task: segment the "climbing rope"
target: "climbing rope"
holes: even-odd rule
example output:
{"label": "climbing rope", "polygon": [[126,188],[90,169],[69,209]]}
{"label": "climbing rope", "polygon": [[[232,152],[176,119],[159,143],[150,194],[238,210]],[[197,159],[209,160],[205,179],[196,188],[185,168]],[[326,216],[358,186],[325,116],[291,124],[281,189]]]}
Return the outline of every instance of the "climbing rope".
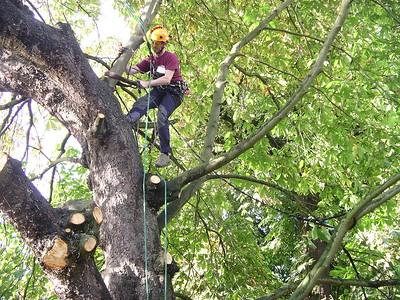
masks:
{"label": "climbing rope", "polygon": [[[144,241],[145,263],[146,299],[149,300],[148,268],[147,234],[146,199],[146,191],[145,180],[147,164],[147,152],[146,147],[144,147],[143,156],[143,168],[144,172],[143,177],[143,211]],[[164,250],[164,290],[164,299],[167,299],[167,281],[168,275],[167,270],[168,256],[168,233],[167,222],[168,218],[167,211],[167,184],[164,178],[159,175],[164,182],[165,195],[164,222],[164,233],[165,237]],[[315,219],[302,217],[297,214],[290,213],[283,210],[264,203],[262,204],[278,212],[293,218],[296,220],[301,220],[318,224],[321,224],[321,220],[317,220]],[[147,40],[145,27],[141,19],[137,16],[129,5],[125,0],[122,1],[133,16],[137,19],[141,26],[145,37],[147,46],[151,56],[151,47],[149,41]],[[212,172],[235,190],[252,199],[260,201],[234,185],[229,181],[214,171]],[[174,125],[170,123],[171,126],[178,135],[201,162],[205,162],[204,161],[179,132]],[[148,128],[149,118],[148,114],[150,103],[150,93],[148,92],[148,96],[145,131],[145,140],[148,141]],[[151,83],[151,77],[149,74],[149,86]],[[153,68],[151,64],[149,69]],[[152,59],[149,63],[152,64]]]}
{"label": "climbing rope", "polygon": [[168,273],[167,274],[168,268],[168,236],[167,215],[167,183],[165,179],[160,175],[158,174],[159,177],[163,180],[164,184],[164,205],[165,213],[164,220],[165,224],[164,229],[164,276],[164,299],[166,300],[167,298],[167,293],[168,287],[167,283]]}
{"label": "climbing rope", "polygon": [[[147,215],[146,182],[147,155],[147,147],[144,147],[143,156],[143,182],[142,186],[143,194],[143,216],[144,238],[145,271],[146,298],[148,300],[149,300],[150,292],[149,293],[148,270],[148,260],[147,237]],[[128,10],[135,18],[140,24],[144,35],[149,52],[150,56],[152,55],[151,46],[147,38],[146,33],[146,29],[141,19],[137,16],[133,10],[125,0],[122,0],[125,6]],[[165,258],[164,257],[165,264],[164,279],[165,287],[164,296],[165,300],[167,299],[167,251],[168,243],[167,230],[165,230],[165,252],[164,250]],[[148,141],[148,135],[149,113],[150,103],[151,99],[150,92],[147,92],[148,97],[147,102],[147,109],[145,125],[145,140]],[[165,180],[160,176],[164,181],[165,191],[164,195],[165,199],[165,208],[167,203],[167,185]],[[151,86],[151,75],[149,72],[149,86]],[[150,58],[150,71],[152,68],[152,61]]]}

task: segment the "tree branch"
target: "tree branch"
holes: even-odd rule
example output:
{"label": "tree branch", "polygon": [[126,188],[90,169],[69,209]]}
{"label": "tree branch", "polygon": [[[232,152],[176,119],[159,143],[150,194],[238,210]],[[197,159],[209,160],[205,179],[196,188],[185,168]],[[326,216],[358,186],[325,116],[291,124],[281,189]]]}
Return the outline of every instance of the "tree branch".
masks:
{"label": "tree branch", "polygon": [[[145,4],[143,12],[138,23],[135,27],[133,32],[128,42],[125,46],[129,49],[129,51],[125,51],[119,56],[114,65],[110,70],[111,71],[121,75],[125,72],[125,68],[134,52],[136,51],[145,40],[145,36],[149,26],[155,17],[162,2],[162,0],[148,0]],[[108,78],[107,80],[110,87],[114,87],[118,81],[116,79]]]}
{"label": "tree branch", "polygon": [[75,163],[82,164],[82,159],[78,158],[70,157],[61,157],[51,162],[41,173],[30,178],[31,181],[33,181],[40,178],[48,171],[58,164],[64,162],[71,162]]}
{"label": "tree branch", "polygon": [[14,98],[9,102],[3,105],[0,105],[0,110],[3,110],[8,109],[20,103],[25,102],[29,102],[27,101],[31,100],[26,97],[20,97],[18,100],[16,97],[12,97]]}
{"label": "tree branch", "polygon": [[[385,201],[389,200],[400,192],[400,186],[397,186],[385,192],[383,192],[400,180],[400,174],[397,174],[384,183],[384,184],[369,194],[352,208],[342,220],[340,224],[335,229],[331,236],[331,238],[324,252],[316,263],[311,271],[307,274],[289,299],[297,300],[298,299],[304,299],[311,291],[316,284],[318,280],[332,261],[334,257],[341,247],[341,243],[344,237],[351,228],[353,228],[358,220],[367,213],[372,211],[372,207],[376,208],[377,203],[381,204]],[[382,193],[382,195],[374,201],[375,198]],[[370,203],[376,203],[373,205]]]}
{"label": "tree branch", "polygon": [[[286,0],[276,9],[271,12],[267,18],[260,22],[258,26],[232,47],[231,51],[221,64],[219,74],[213,96],[213,103],[210,112],[204,143],[203,151],[201,155],[201,159],[204,164],[182,173],[168,183],[176,187],[181,187],[191,182],[193,183],[183,191],[180,198],[174,201],[168,205],[168,221],[172,219],[183,206],[192,196],[198,189],[204,181],[201,177],[217,169],[235,158],[244,152],[233,152],[227,160],[225,155],[219,157],[208,163],[211,157],[216,135],[218,129],[220,110],[226,81],[229,69],[238,55],[240,55],[240,50],[258,35],[261,31],[265,29],[274,18],[291,4],[295,0]],[[164,226],[164,219],[165,210],[163,210],[157,218],[160,231]]]}
{"label": "tree branch", "polygon": [[385,286],[400,286],[400,279],[379,280],[375,281],[370,280],[366,280],[358,279],[360,280],[353,279],[349,279],[329,278],[322,278],[318,280],[318,284],[322,285],[327,284],[337,286],[351,286],[368,287],[377,288]]}
{"label": "tree branch", "polygon": [[[351,286],[368,287],[377,288],[387,286],[400,286],[400,279],[379,280],[375,281],[358,279],[360,280],[352,279],[328,278],[319,278],[318,281],[318,285],[322,285],[343,286]],[[268,295],[257,298],[254,300],[274,300],[279,299],[293,290],[299,285],[300,281],[297,281],[286,284],[280,288],[275,290],[274,292]]]}
{"label": "tree branch", "polygon": [[[360,279],[360,275],[353,259],[350,253],[345,247],[346,246],[342,245],[342,248],[349,260],[352,266],[358,280]],[[368,299],[364,288],[362,288],[362,291],[365,299]]]}

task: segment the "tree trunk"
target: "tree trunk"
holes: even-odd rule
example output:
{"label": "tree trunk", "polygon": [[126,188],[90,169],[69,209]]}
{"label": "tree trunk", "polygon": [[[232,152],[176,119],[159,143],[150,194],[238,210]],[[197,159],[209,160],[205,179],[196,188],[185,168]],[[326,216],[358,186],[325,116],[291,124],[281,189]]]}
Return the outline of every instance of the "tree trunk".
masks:
{"label": "tree trunk", "polygon": [[[60,283],[58,275],[44,267],[46,274],[55,285],[55,291],[60,299],[107,299],[111,297],[115,299],[164,299],[164,274],[159,272],[158,259],[161,248],[156,219],[143,199],[142,184],[143,168],[137,147],[134,142],[132,132],[110,87],[96,76],[84,56],[69,26],[60,23],[57,29],[44,24],[33,18],[31,13],[18,0],[3,0],[0,10],[0,74],[1,90],[11,91],[33,99],[40,103],[68,129],[80,143],[85,154],[85,165],[89,168],[95,204],[102,210],[103,220],[100,231],[99,245],[105,254],[106,266],[103,276],[108,291],[103,288],[103,283],[95,268],[91,257],[72,265],[67,258],[67,267],[62,268],[61,274],[65,277],[67,284]],[[46,240],[47,246],[30,244],[34,249],[35,255],[40,259],[45,248],[53,248],[57,234],[65,234],[49,204],[45,207],[43,196],[32,199],[32,214],[36,209],[34,205],[38,200],[52,218],[45,222],[41,219],[31,219],[30,223],[39,222],[45,232],[52,233]],[[4,204],[2,211],[7,209],[5,204],[15,200],[10,192],[17,189],[17,181],[9,181],[7,185],[0,186]],[[25,203],[21,201],[20,208],[14,214],[16,220],[26,218]],[[172,284],[168,283],[168,299],[173,299]],[[26,235],[31,228],[17,227],[22,235]],[[53,253],[58,253],[63,247],[59,240]],[[84,289],[85,293],[73,295],[74,291]],[[10,188],[8,197],[3,193]]]}
{"label": "tree trunk", "polygon": [[[322,283],[315,287],[308,297],[307,299],[311,300],[330,299],[331,293],[332,295],[332,290],[331,285],[324,283]],[[310,258],[312,258],[314,262],[318,261],[322,254],[325,250],[327,246],[326,242],[320,239],[317,239],[313,241],[315,247],[308,247],[307,249],[308,255],[309,253]],[[327,268],[324,272],[324,277],[326,278],[330,278],[329,273],[331,269],[332,268]],[[310,267],[310,271],[311,269],[313,267]]]}

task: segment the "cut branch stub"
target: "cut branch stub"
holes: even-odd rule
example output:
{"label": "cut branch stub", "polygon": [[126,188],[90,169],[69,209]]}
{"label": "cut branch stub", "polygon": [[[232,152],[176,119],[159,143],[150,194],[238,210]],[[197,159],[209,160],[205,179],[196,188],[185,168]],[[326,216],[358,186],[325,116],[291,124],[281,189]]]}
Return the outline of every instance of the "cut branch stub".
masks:
{"label": "cut branch stub", "polygon": [[80,244],[81,253],[91,252],[96,248],[97,244],[97,239],[96,237],[91,235],[87,235],[83,234],[81,237]]}
{"label": "cut branch stub", "polygon": [[164,250],[159,251],[159,256],[156,261],[156,270],[161,274],[162,272],[165,268],[165,263],[167,266],[167,270],[168,274],[172,277],[176,272],[178,272],[180,268],[169,252]]}
{"label": "cut branch stub", "polygon": [[159,175],[153,174],[146,174],[146,192],[148,193],[148,197],[149,201],[148,202],[153,211],[156,211],[166,203],[164,202],[170,202],[178,198],[180,193],[180,189],[173,186],[168,184],[170,183],[162,179]]}
{"label": "cut branch stub", "polygon": [[68,245],[60,238],[56,238],[52,247],[49,251],[46,252],[42,260],[43,264],[52,269],[62,269],[68,266],[67,258],[69,254]]}
{"label": "cut branch stub", "polygon": [[[96,206],[93,200],[81,199],[77,199],[75,200],[70,200],[57,209],[60,218],[64,220],[65,228],[69,228],[75,232],[79,231],[88,233],[89,232],[97,234],[99,230],[99,226],[102,222],[103,218],[102,212],[100,208]],[[69,229],[65,232],[71,232]]]}
{"label": "cut branch stub", "polygon": [[98,244],[100,225],[103,219],[103,215],[101,209],[95,205],[94,201],[83,199],[77,199],[75,200],[70,200],[62,205],[62,206],[55,209],[63,226],[66,236],[66,241],[68,244],[71,258],[68,260],[83,258],[87,257],[89,253],[93,253]]}
{"label": "cut branch stub", "polygon": [[86,220],[86,219],[83,213],[77,212],[78,213],[73,213],[70,217],[70,223],[74,224],[75,225],[79,225],[83,224]]}
{"label": "cut branch stub", "polygon": [[100,134],[101,131],[104,125],[105,117],[105,115],[101,113],[99,113],[94,123],[94,134],[96,135]]}
{"label": "cut branch stub", "polygon": [[97,138],[100,144],[104,144],[111,133],[108,127],[107,121],[104,114],[99,112],[94,122],[92,130],[93,136],[93,137]]}
{"label": "cut branch stub", "polygon": [[102,212],[100,208],[96,206],[96,207],[93,208],[93,216],[97,224],[101,224],[103,220],[103,216]]}
{"label": "cut branch stub", "polygon": [[160,260],[162,265],[166,264],[164,263],[166,262],[167,264],[171,264],[173,263],[173,259],[171,254],[167,251],[162,250],[161,252],[160,250]]}
{"label": "cut branch stub", "polygon": [[154,175],[154,174],[150,176],[150,182],[154,184],[159,184],[161,182],[161,178],[157,175]]}

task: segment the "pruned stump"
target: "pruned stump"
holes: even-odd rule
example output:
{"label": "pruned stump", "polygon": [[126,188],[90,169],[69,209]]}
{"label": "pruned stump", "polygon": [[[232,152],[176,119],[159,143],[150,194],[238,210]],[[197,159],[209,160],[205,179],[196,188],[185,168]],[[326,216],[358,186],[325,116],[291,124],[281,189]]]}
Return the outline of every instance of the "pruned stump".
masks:
{"label": "pruned stump", "polygon": [[102,113],[98,113],[98,114],[91,128],[92,134],[92,136],[98,140],[99,144],[103,145],[106,141],[109,136],[110,136],[111,132],[107,123],[107,121],[106,116]]}
{"label": "pruned stump", "polygon": [[69,255],[69,248],[67,243],[60,238],[56,238],[54,241],[52,248],[51,248],[47,251],[42,259],[43,264],[52,269],[62,269],[68,266],[68,263],[67,258]]}
{"label": "pruned stump", "polygon": [[94,220],[95,220],[97,224],[101,224],[103,220],[103,215],[101,209],[99,207],[95,206],[93,209],[93,214]]}
{"label": "pruned stump", "polygon": [[175,273],[179,271],[179,267],[176,262],[168,251],[162,250],[161,250],[158,255],[156,259],[156,261],[155,268],[158,274],[163,274],[164,271],[165,273],[165,267],[167,267],[167,273],[172,277],[173,277]]}
{"label": "pruned stump", "polygon": [[83,234],[84,235],[81,235],[80,245],[81,253],[84,254],[94,251],[97,245],[97,239],[96,237],[91,235],[87,235]]}
{"label": "pruned stump", "polygon": [[86,219],[83,213],[76,212],[78,213],[73,213],[70,217],[70,218],[69,222],[75,225],[80,225],[84,223]]}
{"label": "pruned stump", "polygon": [[168,203],[179,198],[180,193],[180,189],[177,189],[173,186],[169,186],[167,181],[163,180],[159,175],[153,174],[146,174],[146,192],[148,196],[148,203],[153,212],[156,213],[166,202]]}
{"label": "pruned stump", "polygon": [[55,208],[61,220],[62,224],[64,224],[64,230],[67,242],[70,246],[70,252],[77,258],[85,258],[89,255],[92,255],[98,245],[99,239],[100,224],[103,222],[103,215],[101,209],[95,205],[93,200],[79,199],[77,200],[71,200],[65,203],[61,207]]}

